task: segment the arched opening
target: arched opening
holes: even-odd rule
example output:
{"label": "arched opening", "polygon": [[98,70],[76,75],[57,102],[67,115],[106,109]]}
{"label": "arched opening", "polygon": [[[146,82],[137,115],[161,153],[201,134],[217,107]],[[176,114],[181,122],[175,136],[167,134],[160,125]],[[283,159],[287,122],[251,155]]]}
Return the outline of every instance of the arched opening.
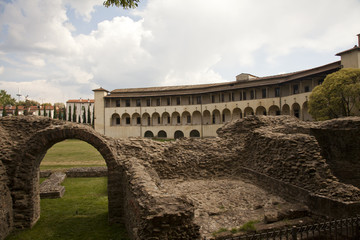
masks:
{"label": "arched opening", "polygon": [[113,126],[119,126],[120,124],[121,123],[119,114],[115,113],[114,113],[111,118],[111,119],[110,125]]}
{"label": "arched opening", "polygon": [[222,121],[223,123],[230,122],[231,120],[231,114],[230,110],[226,108],[226,109],[223,110],[222,115]]}
{"label": "arched opening", "polygon": [[265,107],[261,106],[258,106],[256,109],[256,115],[267,115],[267,113]]}
{"label": "arched opening", "polygon": [[38,220],[40,216],[40,201],[39,178],[39,172],[40,164],[48,150],[55,144],[63,141],[67,139],[77,139],[86,142],[95,148],[102,156],[108,168],[108,200],[109,222],[122,222],[123,216],[123,204],[121,198],[115,189],[117,189],[115,182],[121,180],[122,174],[115,169],[116,161],[112,151],[106,140],[91,128],[86,126],[71,128],[63,125],[43,130],[36,133],[28,140],[21,153],[18,157],[19,163],[19,167],[12,179],[13,185],[12,191],[15,204],[13,205],[14,217],[14,224],[20,228],[28,228],[34,225]]}
{"label": "arched opening", "polygon": [[171,124],[174,125],[179,125],[181,122],[180,114],[177,112],[173,112],[171,116]]}
{"label": "arched opening", "polygon": [[235,108],[233,111],[233,115],[232,119],[235,120],[243,118],[242,117],[242,112],[240,108]]}
{"label": "arched opening", "polygon": [[158,133],[157,137],[162,138],[167,138],[167,134],[164,130],[160,130]]}
{"label": "arched opening", "polygon": [[280,115],[280,108],[278,106],[274,105],[272,105],[271,107],[270,105],[269,111],[269,115],[274,116]]}
{"label": "arched opening", "polygon": [[160,125],[161,123],[161,121],[159,113],[156,112],[152,114],[152,125],[155,126]]}
{"label": "arched opening", "polygon": [[200,137],[200,134],[198,130],[192,130],[190,133],[190,137],[192,138],[196,138]]}
{"label": "arched opening", "polygon": [[151,131],[147,131],[144,133],[144,137],[147,138],[153,138],[154,136],[153,132]]}
{"label": "arched opening", "polygon": [[221,122],[221,120],[220,111],[216,109],[214,111],[213,109],[212,118],[212,124],[220,124]]}
{"label": "arched opening", "polygon": [[145,126],[150,126],[151,124],[151,119],[149,114],[148,113],[144,113],[142,116],[142,125]]}
{"label": "arched opening", "polygon": [[186,125],[191,124],[191,116],[189,112],[188,111],[184,111],[182,114],[182,125]]}
{"label": "arched opening", "polygon": [[282,107],[282,115],[290,115],[290,108],[288,104],[284,104]]}
{"label": "arched opening", "polygon": [[139,113],[134,113],[132,116],[132,125],[134,126],[139,125],[141,124],[141,120],[140,115]]}
{"label": "arched opening", "polygon": [[198,111],[194,111],[192,115],[192,124],[195,125],[200,125],[201,123],[201,113]]}
{"label": "arched opening", "polygon": [[175,130],[174,137],[175,139],[182,138],[184,137],[184,133],[182,131],[178,130],[176,132]]}
{"label": "arched opening", "polygon": [[294,103],[292,106],[292,115],[298,118],[300,118],[300,105],[298,103]]}
{"label": "arched opening", "polygon": [[162,115],[162,124],[165,125],[169,125],[171,124],[171,120],[170,115],[168,112],[164,112]]}
{"label": "arched opening", "polygon": [[124,113],[123,115],[122,113],[121,120],[121,125],[123,126],[130,125],[131,123],[130,115],[128,113]]}
{"label": "arched opening", "polygon": [[313,119],[311,115],[309,114],[308,109],[308,103],[307,101],[303,103],[302,112],[302,120],[305,121],[312,121]]}
{"label": "arched opening", "polygon": [[203,112],[203,123],[204,125],[211,124],[211,116],[210,111],[206,110]]}
{"label": "arched opening", "polygon": [[249,115],[254,115],[254,112],[252,108],[250,107],[246,107],[244,110],[244,117],[251,116]]}

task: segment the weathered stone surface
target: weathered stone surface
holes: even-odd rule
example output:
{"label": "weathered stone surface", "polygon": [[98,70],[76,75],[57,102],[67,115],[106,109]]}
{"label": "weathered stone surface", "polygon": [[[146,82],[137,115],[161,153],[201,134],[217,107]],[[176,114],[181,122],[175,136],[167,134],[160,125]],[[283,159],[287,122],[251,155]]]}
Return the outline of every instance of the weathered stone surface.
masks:
{"label": "weathered stone surface", "polygon": [[60,184],[65,180],[66,176],[66,174],[61,172],[54,172],[45,180],[40,184],[40,197],[41,199],[46,198],[61,198],[65,192],[65,187]]}
{"label": "weathered stone surface", "polygon": [[[333,175],[334,167],[339,166],[337,162],[342,163],[341,157],[353,165],[343,165],[343,168],[359,166],[354,159],[359,156],[356,146],[349,144],[358,142],[360,135],[349,133],[359,130],[360,118],[355,118],[318,123],[302,122],[294,118],[285,116],[273,117],[260,117],[254,116],[229,123],[218,131],[220,137],[211,139],[182,139],[171,142],[158,142],[147,139],[111,139],[96,132],[87,126],[41,117],[4,117],[0,119],[0,188],[1,192],[0,205],[4,214],[0,214],[0,227],[0,236],[6,236],[13,226],[17,228],[27,228],[35,224],[40,215],[39,195],[39,165],[47,150],[55,143],[72,138],[83,140],[94,146],[106,160],[108,178],[109,222],[124,222],[132,239],[200,239],[199,225],[195,220],[195,214],[199,205],[187,196],[179,195],[169,195],[162,182],[172,179],[187,181],[198,180],[226,179],[231,180],[241,177],[283,198],[295,200],[307,205],[311,211],[330,216],[349,216],[360,212],[360,190],[355,186],[342,183]],[[214,211],[211,215],[217,216],[218,212]],[[335,136],[337,140],[330,140]]]}

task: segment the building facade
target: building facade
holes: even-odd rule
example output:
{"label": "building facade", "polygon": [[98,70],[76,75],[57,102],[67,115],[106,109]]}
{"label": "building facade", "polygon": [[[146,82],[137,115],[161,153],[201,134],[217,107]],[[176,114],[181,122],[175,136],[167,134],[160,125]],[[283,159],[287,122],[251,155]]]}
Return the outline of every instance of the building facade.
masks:
{"label": "building facade", "polygon": [[311,121],[312,117],[308,114],[308,102],[311,92],[317,85],[321,84],[326,76],[344,67],[360,68],[360,46],[355,47],[336,55],[341,56],[341,61],[334,62],[323,66],[297,72],[265,77],[258,77],[243,73],[237,76],[235,81],[226,83],[162,87],[123,89],[116,89],[110,92],[102,88],[93,90],[95,101],[95,130],[105,135],[116,138],[137,137],[177,138],[184,137],[212,137],[217,136],[216,132],[224,123],[251,115],[292,115],[304,121]]}
{"label": "building facade", "polygon": [[93,122],[94,100],[92,99],[71,99],[73,100],[68,100],[66,103],[66,114],[67,118],[66,120],[74,122],[90,124],[94,123]]}

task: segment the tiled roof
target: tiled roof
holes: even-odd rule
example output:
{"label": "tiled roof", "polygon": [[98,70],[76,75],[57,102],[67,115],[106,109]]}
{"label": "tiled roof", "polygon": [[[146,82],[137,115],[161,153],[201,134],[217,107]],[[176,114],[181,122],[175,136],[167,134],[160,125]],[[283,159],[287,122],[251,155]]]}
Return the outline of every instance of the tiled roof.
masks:
{"label": "tiled roof", "polygon": [[317,74],[326,73],[331,72],[340,69],[341,64],[340,60],[329,64],[314,68],[290,73],[264,77],[259,77],[255,79],[248,80],[242,81],[237,81],[222,83],[206,84],[194,85],[172,86],[142,88],[116,89],[111,91],[109,95],[105,96],[105,98],[120,97],[124,98],[129,97],[144,97],[165,96],[178,95],[201,94],[231,90],[241,89],[255,87],[270,85],[279,84],[290,81],[313,76]]}
{"label": "tiled roof", "polygon": [[91,102],[89,103],[94,103],[94,99],[71,99],[73,100],[69,100],[65,103],[87,103]]}

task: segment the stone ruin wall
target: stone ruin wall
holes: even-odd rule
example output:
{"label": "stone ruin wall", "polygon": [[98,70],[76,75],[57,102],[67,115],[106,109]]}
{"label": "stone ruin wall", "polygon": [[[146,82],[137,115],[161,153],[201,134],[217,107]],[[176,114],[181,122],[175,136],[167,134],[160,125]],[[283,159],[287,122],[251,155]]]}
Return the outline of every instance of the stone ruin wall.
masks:
{"label": "stone ruin wall", "polygon": [[[360,190],[354,186],[341,183],[332,173],[332,161],[342,162],[337,159],[345,159],[358,166],[360,152],[356,144],[349,147],[348,143],[358,143],[360,134],[349,134],[360,129],[360,117],[343,120],[335,120],[319,123],[302,122],[292,117],[258,117],[254,116],[229,123],[218,131],[219,137],[211,139],[182,139],[171,142],[158,142],[147,139],[113,139],[102,136],[91,129],[81,125],[38,117],[5,117],[0,120],[1,147],[0,178],[0,222],[0,240],[14,228],[30,227],[39,215],[38,202],[38,173],[34,175],[32,189],[28,189],[23,185],[23,179],[30,179],[21,164],[38,171],[38,166],[47,149],[57,142],[69,138],[78,138],[92,144],[105,157],[108,167],[109,222],[124,222],[132,239],[199,239],[199,226],[193,223],[194,215],[194,205],[185,197],[176,197],[168,195],[162,187],[161,180],[170,178],[185,179],[201,179],[246,177],[255,183],[284,197],[301,200],[320,214],[326,215],[331,214],[335,217],[347,216],[359,212]],[[28,202],[33,202],[33,208],[28,209]],[[341,153],[347,150],[346,158]],[[331,138],[336,131],[336,139]],[[34,221],[28,222],[29,216]],[[21,174],[16,175],[19,170]]]}

